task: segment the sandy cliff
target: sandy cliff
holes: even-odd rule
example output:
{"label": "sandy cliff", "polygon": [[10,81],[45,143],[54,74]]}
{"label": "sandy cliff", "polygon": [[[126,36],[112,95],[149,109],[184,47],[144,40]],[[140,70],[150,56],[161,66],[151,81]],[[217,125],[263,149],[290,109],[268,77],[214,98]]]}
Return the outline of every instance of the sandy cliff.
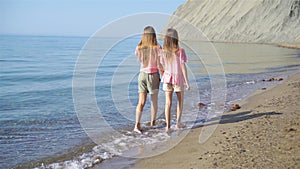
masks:
{"label": "sandy cliff", "polygon": [[[189,24],[193,25],[200,30],[212,41],[241,42],[251,42],[274,43],[300,43],[300,0],[188,0],[185,4],[181,5],[174,13],[166,27],[173,27],[179,30],[181,40],[182,39],[191,40],[195,40],[194,33]],[[182,22],[183,19],[187,22]]]}

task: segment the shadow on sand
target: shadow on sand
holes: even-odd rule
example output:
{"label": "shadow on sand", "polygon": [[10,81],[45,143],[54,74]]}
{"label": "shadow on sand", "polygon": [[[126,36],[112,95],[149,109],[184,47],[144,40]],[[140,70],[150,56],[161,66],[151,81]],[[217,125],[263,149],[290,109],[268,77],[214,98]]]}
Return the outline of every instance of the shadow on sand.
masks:
{"label": "shadow on sand", "polygon": [[194,121],[194,126],[191,128],[193,129],[202,127],[207,126],[221,124],[235,123],[237,122],[244,121],[265,116],[281,115],[283,113],[273,112],[267,112],[263,113],[251,114],[252,111],[245,111],[243,112],[239,112],[231,114],[226,114],[226,112],[221,116],[216,117],[208,120],[207,121],[203,120],[204,119]]}

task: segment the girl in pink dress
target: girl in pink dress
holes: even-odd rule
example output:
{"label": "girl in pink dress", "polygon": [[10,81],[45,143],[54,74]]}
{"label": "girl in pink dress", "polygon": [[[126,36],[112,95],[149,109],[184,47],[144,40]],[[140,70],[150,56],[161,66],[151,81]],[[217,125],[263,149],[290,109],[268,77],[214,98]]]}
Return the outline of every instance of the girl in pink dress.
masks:
{"label": "girl in pink dress", "polygon": [[168,29],[164,39],[164,43],[161,61],[164,69],[164,73],[162,77],[163,86],[163,90],[165,91],[166,100],[165,107],[166,129],[168,132],[170,128],[170,111],[172,103],[172,96],[174,91],[177,96],[177,119],[176,128],[180,128],[181,115],[182,113],[184,98],[184,85],[186,85],[187,92],[190,88],[188,81],[187,69],[185,64],[187,61],[187,57],[184,49],[179,47],[178,38],[178,34],[176,30],[172,28]]}
{"label": "girl in pink dress", "polygon": [[141,133],[140,122],[143,109],[146,102],[147,94],[148,92],[151,96],[151,126],[154,126],[158,107],[158,95],[160,80],[159,70],[163,68],[160,63],[161,47],[157,42],[156,35],[154,28],[150,26],[144,28],[141,40],[139,44],[136,48],[136,52],[135,53],[141,63],[139,76],[138,79],[139,96],[139,100],[138,104],[136,108],[136,121],[134,129],[135,132]]}

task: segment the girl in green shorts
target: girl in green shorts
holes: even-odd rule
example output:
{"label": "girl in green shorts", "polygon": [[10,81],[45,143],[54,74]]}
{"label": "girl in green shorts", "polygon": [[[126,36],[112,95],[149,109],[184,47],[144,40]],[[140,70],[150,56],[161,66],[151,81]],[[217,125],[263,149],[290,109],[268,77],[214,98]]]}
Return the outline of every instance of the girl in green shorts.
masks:
{"label": "girl in green shorts", "polygon": [[136,108],[136,121],[134,129],[135,132],[141,133],[140,121],[143,109],[146,102],[147,94],[148,92],[151,96],[151,126],[154,126],[158,107],[158,96],[160,80],[159,72],[162,68],[160,63],[160,59],[161,47],[157,42],[156,35],[154,28],[150,26],[146,26],[144,30],[141,41],[137,47],[135,53],[141,63],[139,76],[138,78],[139,100],[138,104]]}

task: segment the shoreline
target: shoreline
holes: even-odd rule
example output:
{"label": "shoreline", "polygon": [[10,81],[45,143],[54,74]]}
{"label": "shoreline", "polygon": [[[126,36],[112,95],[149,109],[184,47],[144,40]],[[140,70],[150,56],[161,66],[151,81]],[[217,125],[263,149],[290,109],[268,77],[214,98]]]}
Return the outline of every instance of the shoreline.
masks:
{"label": "shoreline", "polygon": [[300,49],[300,44],[293,44],[285,43],[281,43],[276,45],[279,47],[282,47],[294,49]]}
{"label": "shoreline", "polygon": [[[280,47],[294,49],[300,49],[300,43],[283,43],[285,42],[280,43],[276,43],[260,42],[246,42],[230,41],[218,41],[208,40],[204,40],[202,41],[198,41],[201,42],[214,43],[218,43],[235,44],[251,44],[264,45],[268,45]],[[182,39],[179,41],[185,41],[198,42],[196,41],[195,41],[187,39]]]}
{"label": "shoreline", "polygon": [[235,111],[228,111],[224,112],[220,122],[217,124],[212,121],[206,122],[203,126],[218,125],[216,130],[206,142],[202,144],[199,143],[199,135],[203,127],[199,127],[194,129],[175,147],[166,153],[153,157],[142,159],[138,159],[134,167],[135,169],[166,168],[254,168],[300,168],[300,122],[300,102],[300,72],[291,76],[280,84],[274,87],[259,91],[236,103],[241,104],[242,108]]}

